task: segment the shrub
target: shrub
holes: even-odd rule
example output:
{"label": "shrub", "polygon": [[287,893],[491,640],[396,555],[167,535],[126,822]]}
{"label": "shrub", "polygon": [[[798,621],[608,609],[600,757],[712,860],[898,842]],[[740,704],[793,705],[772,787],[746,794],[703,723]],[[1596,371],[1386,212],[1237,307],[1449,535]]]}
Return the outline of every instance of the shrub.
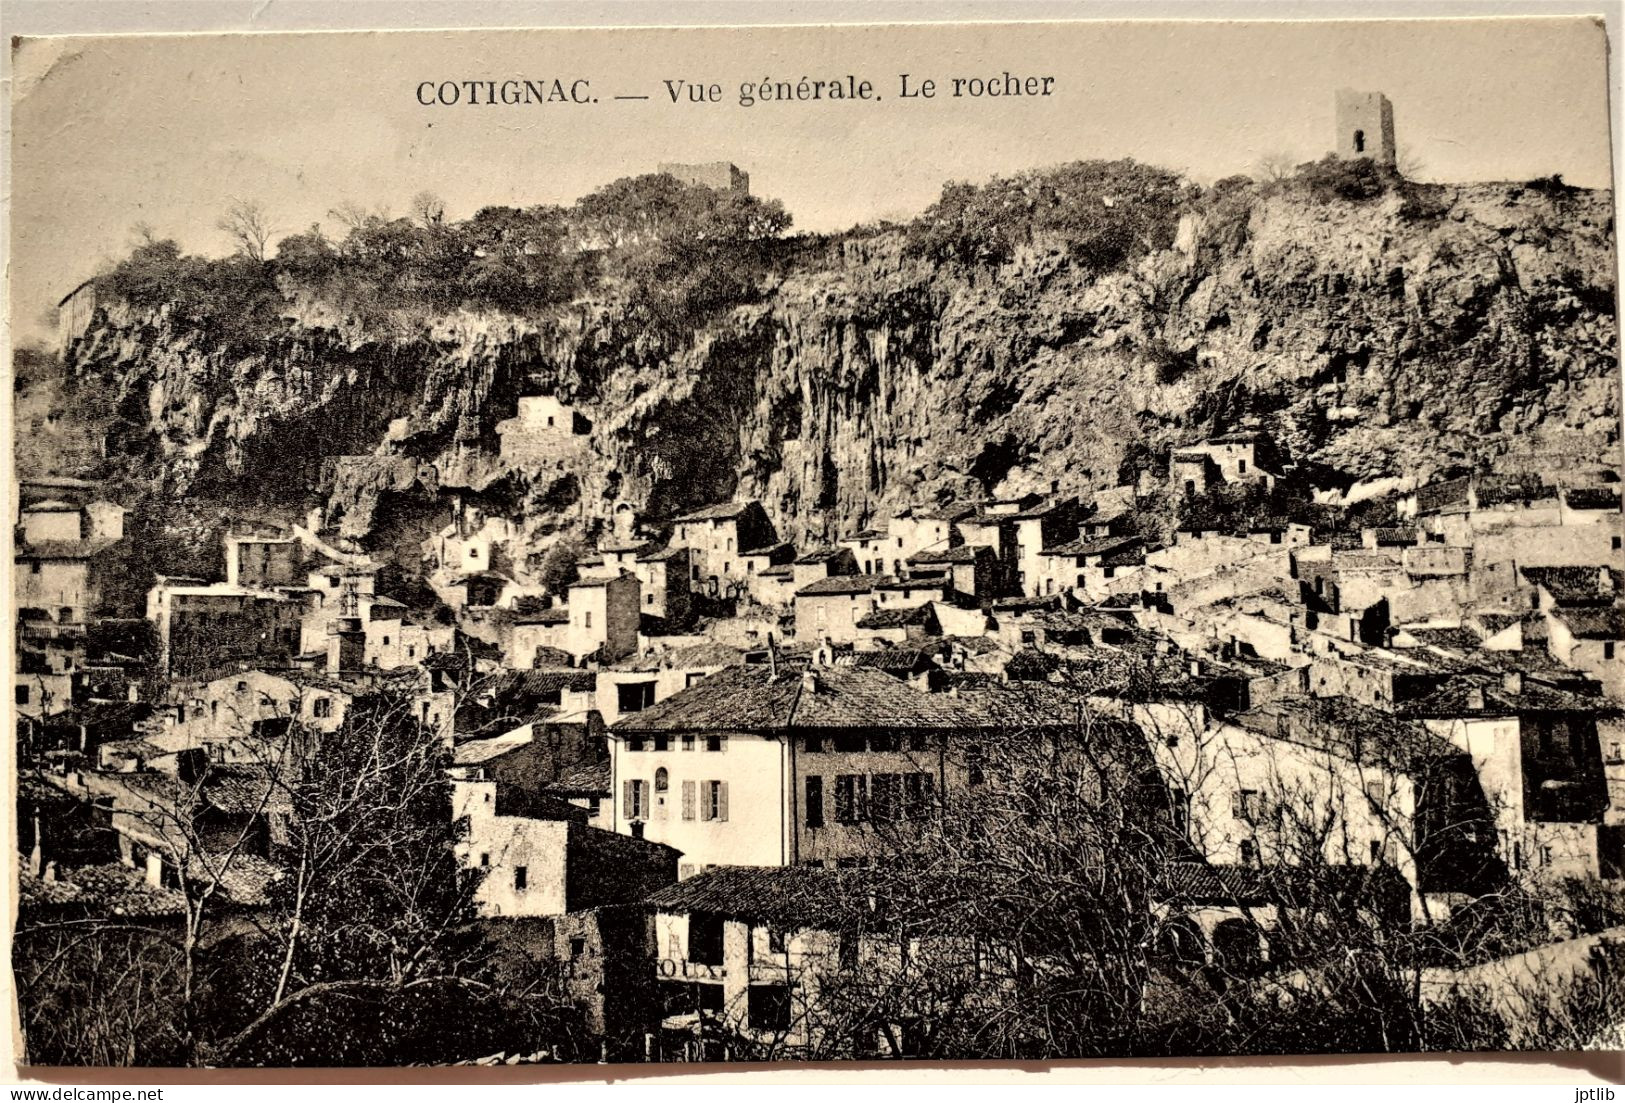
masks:
{"label": "shrub", "polygon": [[1322,160],[1301,165],[1290,182],[1295,188],[1305,191],[1320,203],[1336,200],[1354,202],[1365,201],[1379,197],[1391,189],[1398,179],[1393,169],[1379,164],[1368,158],[1345,159],[1330,154]]}
{"label": "shrub", "polygon": [[1050,169],[994,179],[983,185],[949,183],[937,201],[908,227],[910,250],[933,261],[996,265],[1009,262],[1019,246],[1041,240],[1060,244],[1072,258],[1095,272],[1110,271],[1147,252],[1168,247],[1173,240],[1181,207],[1193,198],[1196,190],[1172,173],[1129,160],[1076,162]]}

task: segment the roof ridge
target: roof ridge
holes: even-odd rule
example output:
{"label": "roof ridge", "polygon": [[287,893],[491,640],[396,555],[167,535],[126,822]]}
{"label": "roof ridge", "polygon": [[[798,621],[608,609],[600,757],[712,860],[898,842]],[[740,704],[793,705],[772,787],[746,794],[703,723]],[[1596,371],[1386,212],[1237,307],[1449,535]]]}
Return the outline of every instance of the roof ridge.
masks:
{"label": "roof ridge", "polygon": [[789,729],[795,727],[800,705],[801,697],[806,687],[806,680],[804,676],[798,679],[791,702],[790,707],[786,713],[785,728]]}

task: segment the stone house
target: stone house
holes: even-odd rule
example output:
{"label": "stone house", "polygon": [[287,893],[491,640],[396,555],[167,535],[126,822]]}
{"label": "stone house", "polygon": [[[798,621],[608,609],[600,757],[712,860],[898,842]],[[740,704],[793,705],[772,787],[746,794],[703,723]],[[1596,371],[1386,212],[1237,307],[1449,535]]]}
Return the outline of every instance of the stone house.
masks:
{"label": "stone house", "polygon": [[672,546],[689,548],[691,588],[718,595],[746,581],[744,568],[740,559],[741,553],[771,546],[778,542],[775,530],[759,502],[719,503],[681,516],[673,522]]}
{"label": "stone house", "polygon": [[827,577],[803,588],[794,594],[795,633],[798,640],[815,643],[826,639],[837,643],[849,643],[857,638],[856,623],[881,604],[877,592],[879,585],[892,579],[888,575],[858,574]]}
{"label": "stone house", "polygon": [[622,573],[614,578],[582,579],[570,586],[567,607],[569,618],[564,629],[562,648],[579,662],[592,656],[602,661],[613,661],[636,651],[641,614],[641,586],[636,576],[629,573]]}

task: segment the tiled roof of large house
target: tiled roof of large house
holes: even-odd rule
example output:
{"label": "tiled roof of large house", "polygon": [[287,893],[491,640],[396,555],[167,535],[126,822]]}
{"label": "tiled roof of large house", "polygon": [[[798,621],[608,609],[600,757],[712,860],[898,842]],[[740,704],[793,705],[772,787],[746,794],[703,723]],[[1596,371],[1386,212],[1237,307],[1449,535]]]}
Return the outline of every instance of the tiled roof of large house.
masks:
{"label": "tiled roof of large house", "polygon": [[610,791],[610,763],[607,761],[574,766],[561,772],[554,780],[542,788],[556,795],[608,795]]}
{"label": "tiled roof of large house", "polygon": [[1260,867],[1237,865],[1217,865],[1194,860],[1168,863],[1159,870],[1153,894],[1160,900],[1180,904],[1254,905],[1296,900],[1311,903],[1326,893],[1350,894],[1351,898],[1370,900],[1382,895],[1399,907],[1407,906],[1411,888],[1397,868],[1386,864],[1364,865],[1350,863]]}
{"label": "tiled roof of large house", "polygon": [[851,575],[833,576],[815,581],[797,592],[796,596],[854,595],[872,592],[882,583],[892,581],[892,576],[880,574]]}
{"label": "tiled roof of large house", "polygon": [[646,898],[644,904],[654,911],[677,913],[701,912],[763,924],[783,924],[788,927],[816,927],[821,924],[839,924],[866,912],[871,897],[867,889],[874,876],[865,870],[827,869],[815,866],[765,867],[715,866],[698,875],[661,888]]}
{"label": "tiled roof of large house", "polygon": [[877,609],[870,612],[856,622],[855,627],[861,629],[887,629],[926,625],[935,620],[929,605],[920,606]]}
{"label": "tiled roof of large house", "polygon": [[141,872],[117,863],[63,869],[51,880],[40,878],[24,868],[18,882],[19,909],[24,912],[46,908],[74,909],[83,908],[101,916],[127,918],[150,918],[184,915],[185,905],[180,893],[172,889],[155,887],[149,884]]}
{"label": "tiled roof of large house", "polygon": [[837,661],[838,665],[844,665],[885,671],[892,674],[917,672],[930,669],[936,665],[928,654],[920,649],[909,647],[888,647],[871,650],[855,651]]}
{"label": "tiled roof of large house", "polygon": [[688,553],[688,548],[677,546],[656,549],[650,544],[648,549],[637,556],[639,562],[657,562],[666,561]]}
{"label": "tiled roof of large house", "polygon": [[622,718],[613,728],[616,732],[737,730],[766,731],[789,728],[960,727],[966,724],[967,709],[943,695],[923,693],[880,671],[855,667],[822,667],[799,674],[781,670],[776,677],[770,665],[730,666],[646,709]]}
{"label": "tiled roof of large house", "polygon": [[711,505],[677,517],[673,523],[679,524],[696,522],[733,519],[743,514],[753,503],[745,502],[730,502]]}
{"label": "tiled roof of large house", "polygon": [[1418,512],[1425,513],[1440,510],[1454,506],[1464,506],[1468,503],[1471,484],[1471,478],[1462,477],[1443,481],[1418,488],[1415,493]]}
{"label": "tiled roof of large house", "polygon": [[493,679],[489,689],[494,696],[517,694],[537,696],[547,695],[565,690],[582,691],[592,690],[596,683],[596,673],[586,670],[555,670],[534,669],[504,671]]}
{"label": "tiled roof of large house", "polygon": [[1451,678],[1425,697],[1402,703],[1395,711],[1402,716],[1422,719],[1479,716],[1507,717],[1535,713],[1581,713],[1595,716],[1618,715],[1623,710],[1620,704],[1605,696],[1575,693],[1527,677],[1516,691],[1508,689],[1500,679],[1480,676]]}
{"label": "tiled roof of large house", "polygon": [[1476,500],[1479,507],[1554,499],[1557,491],[1537,476],[1526,474],[1483,475],[1479,480],[1476,489]]}
{"label": "tiled roof of large house", "polygon": [[1613,572],[1597,566],[1565,566],[1561,567],[1520,567],[1520,574],[1530,583],[1545,588],[1559,605],[1612,604],[1620,588],[1618,576]]}
{"label": "tiled roof of large house", "polygon": [[1080,557],[1105,554],[1139,546],[1143,542],[1140,536],[1113,536],[1093,539],[1080,539],[1043,549],[1041,554],[1055,556]]}
{"label": "tiled roof of large house", "polygon": [[806,551],[795,558],[793,562],[799,565],[811,565],[824,563],[845,553],[849,550],[838,547],[827,547]]}
{"label": "tiled roof of large house", "polygon": [[911,557],[908,562],[914,564],[961,563],[972,563],[982,558],[993,558],[994,552],[990,546],[978,544],[969,544],[956,547],[924,550]]}
{"label": "tiled roof of large house", "polygon": [[792,544],[780,541],[773,543],[739,551],[740,557],[751,557],[772,556],[776,554],[786,554],[793,555],[794,549]]}
{"label": "tiled roof of large house", "polygon": [[516,625],[559,625],[569,623],[569,614],[567,608],[561,607],[553,607],[517,615],[513,617],[512,623]]}
{"label": "tiled roof of large house", "polygon": [[1625,609],[1617,606],[1609,606],[1597,608],[1560,608],[1552,614],[1564,624],[1576,638],[1589,640],[1619,641],[1625,638]]}
{"label": "tiled roof of large house", "polygon": [[1445,739],[1428,732],[1419,722],[1344,698],[1299,696],[1280,698],[1237,714],[1234,721],[1252,732],[1321,750],[1357,763],[1407,769],[1438,758],[1463,754]]}

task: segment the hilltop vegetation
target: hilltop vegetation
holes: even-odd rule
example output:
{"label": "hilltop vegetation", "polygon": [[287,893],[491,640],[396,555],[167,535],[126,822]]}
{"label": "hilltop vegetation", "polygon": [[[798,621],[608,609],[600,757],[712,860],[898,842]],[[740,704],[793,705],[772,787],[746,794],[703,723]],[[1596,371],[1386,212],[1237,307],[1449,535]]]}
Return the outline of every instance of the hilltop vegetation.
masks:
{"label": "hilltop vegetation", "polygon": [[1257,180],[1232,176],[1205,188],[1133,160],[1080,162],[974,183],[951,182],[917,219],[795,236],[780,204],[653,175],[622,179],[566,207],[486,208],[464,221],[448,220],[434,197],[418,196],[407,219],[342,206],[336,234],[317,227],[273,241],[249,238],[235,258],[185,256],[174,242],[152,236],[100,281],[101,313],[69,354],[70,375],[105,392],[120,464],[175,496],[229,493],[300,510],[319,500],[364,539],[379,495],[435,500],[405,469],[333,483],[322,459],[340,454],[433,464],[448,478],[474,452],[495,465],[497,423],[513,416],[519,395],[554,394],[594,425],[581,463],[564,478],[520,471],[493,505],[551,532],[596,526],[617,499],[654,518],[737,495],[760,499],[787,537],[827,540],[899,505],[1032,490],[1090,493],[1116,484],[1191,438],[1257,421],[1327,485],[1478,469],[1522,451],[1608,464],[1618,436],[1611,197],[1550,181],[1475,185],[1420,184],[1370,162],[1326,159]]}

